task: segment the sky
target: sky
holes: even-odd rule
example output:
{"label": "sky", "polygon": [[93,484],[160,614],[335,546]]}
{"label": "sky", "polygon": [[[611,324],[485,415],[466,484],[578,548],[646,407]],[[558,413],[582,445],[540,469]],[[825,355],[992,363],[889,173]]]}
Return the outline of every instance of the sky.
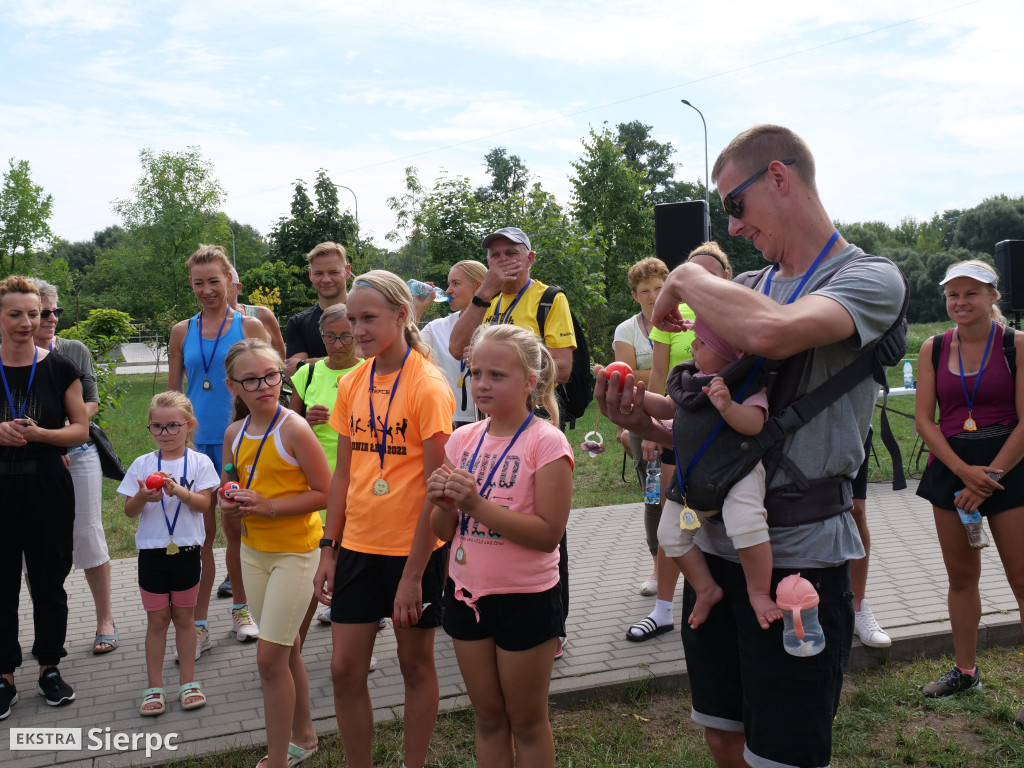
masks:
{"label": "sky", "polygon": [[521,157],[533,177],[565,205],[571,200],[570,176],[590,130],[639,119],[675,148],[678,180],[705,179],[705,132],[710,163],[735,134],[757,123],[781,123],[805,137],[815,155],[819,190],[829,215],[843,222],[927,218],[945,209],[971,207],[994,195],[1024,196],[1024,83],[1020,37],[1024,6],[1019,0],[790,1],[522,0],[513,4],[488,0],[248,1],[0,0],[0,160],[28,160],[34,181],[53,197],[52,231],[67,241],[90,240],[95,232],[120,221],[111,203],[129,197],[141,174],[140,149],[175,152],[198,145],[227,194],[222,211],[266,235],[288,210],[296,178],[311,184],[322,167],[338,185],[342,208],[357,208],[361,231],[381,245],[396,223],[386,199],[403,194],[406,167],[413,166],[428,188],[444,172],[485,184],[484,154],[498,145]]}

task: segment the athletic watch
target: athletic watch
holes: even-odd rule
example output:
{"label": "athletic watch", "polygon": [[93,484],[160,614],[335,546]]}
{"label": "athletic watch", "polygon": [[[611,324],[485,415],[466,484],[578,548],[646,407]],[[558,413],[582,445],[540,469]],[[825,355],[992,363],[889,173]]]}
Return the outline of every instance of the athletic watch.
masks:
{"label": "athletic watch", "polygon": [[487,301],[474,294],[472,298],[471,303],[476,306],[484,308],[490,308],[490,301]]}
{"label": "athletic watch", "polygon": [[338,550],[340,545],[338,541],[331,539],[326,538],[322,538],[319,542],[319,548],[328,547],[334,550]]}

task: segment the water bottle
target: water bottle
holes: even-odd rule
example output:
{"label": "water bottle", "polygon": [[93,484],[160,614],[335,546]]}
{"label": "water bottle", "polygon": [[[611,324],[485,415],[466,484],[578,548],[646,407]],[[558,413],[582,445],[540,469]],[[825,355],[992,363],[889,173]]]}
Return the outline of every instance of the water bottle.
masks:
{"label": "water bottle", "polygon": [[913,367],[909,360],[905,360],[903,367],[903,387],[909,389],[913,389],[914,387]]}
{"label": "water bottle", "polygon": [[656,458],[646,463],[646,470],[645,493],[644,503],[651,506],[660,507],[661,499],[661,462]]}
{"label": "water bottle", "polygon": [[[979,549],[989,546],[990,541],[984,529],[982,519],[980,513],[976,510],[969,513],[959,507],[955,507],[967,534],[969,544],[972,548]],[[954,494],[954,498],[959,495],[960,491],[958,491]]]}
{"label": "water bottle", "polygon": [[444,290],[439,287],[430,285],[421,281],[414,279],[409,279],[407,283],[413,296],[418,297],[422,297],[433,296],[433,302],[443,302],[450,301],[450,297]]}
{"label": "water bottle", "polygon": [[786,652],[796,657],[809,657],[820,653],[825,647],[825,637],[818,618],[818,609],[819,597],[813,585],[798,573],[786,577],[779,582],[776,592],[776,603],[784,613],[783,641]]}

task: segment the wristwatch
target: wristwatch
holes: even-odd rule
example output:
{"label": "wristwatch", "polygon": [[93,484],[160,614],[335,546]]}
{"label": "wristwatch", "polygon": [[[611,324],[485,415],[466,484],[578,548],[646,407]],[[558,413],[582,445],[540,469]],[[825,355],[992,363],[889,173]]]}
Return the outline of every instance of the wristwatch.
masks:
{"label": "wristwatch", "polygon": [[296,371],[302,367],[307,364],[308,360],[306,359],[302,359],[297,362],[295,367]]}
{"label": "wristwatch", "polygon": [[471,303],[476,306],[484,308],[489,308],[490,302],[483,299],[475,294],[474,294],[472,298]]}
{"label": "wristwatch", "polygon": [[340,544],[338,541],[326,538],[322,538],[319,542],[319,548],[328,547],[334,550],[338,550]]}

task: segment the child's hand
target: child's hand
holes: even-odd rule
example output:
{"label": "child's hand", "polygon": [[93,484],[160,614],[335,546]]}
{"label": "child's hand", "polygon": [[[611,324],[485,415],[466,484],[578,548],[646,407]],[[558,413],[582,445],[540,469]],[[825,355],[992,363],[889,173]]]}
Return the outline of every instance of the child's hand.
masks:
{"label": "child's hand", "polygon": [[480,500],[474,476],[464,469],[453,469],[445,480],[444,487],[444,495],[450,499],[461,509],[470,514]]}
{"label": "child's hand", "polygon": [[239,506],[228,514],[232,516],[243,517],[250,515],[269,517],[274,516],[274,510],[273,501],[262,497],[256,490],[243,488],[232,492],[232,500]]}
{"label": "child's hand", "polygon": [[136,479],[139,487],[136,497],[141,499],[148,503],[153,502],[159,502],[162,496],[163,492],[161,488],[152,490],[147,487],[144,479]]}
{"label": "child's hand", "polygon": [[330,411],[326,406],[320,405],[313,405],[307,409],[306,415],[306,419],[310,426],[316,426],[328,423],[330,416]]}
{"label": "child's hand", "polygon": [[453,499],[445,493],[445,489],[446,483],[451,473],[451,468],[443,464],[435,469],[427,481],[427,498],[430,502],[447,511],[454,512]]}
{"label": "child's hand", "polygon": [[241,493],[241,488],[231,491],[230,497],[226,497],[221,493],[221,489],[214,489],[219,507],[223,513],[234,519],[239,519],[246,516],[240,509],[240,498],[236,498],[236,494]]}
{"label": "child's hand", "polygon": [[719,412],[724,413],[733,403],[731,393],[721,377],[714,377],[709,386],[702,387],[702,391],[708,395],[711,402]]}

